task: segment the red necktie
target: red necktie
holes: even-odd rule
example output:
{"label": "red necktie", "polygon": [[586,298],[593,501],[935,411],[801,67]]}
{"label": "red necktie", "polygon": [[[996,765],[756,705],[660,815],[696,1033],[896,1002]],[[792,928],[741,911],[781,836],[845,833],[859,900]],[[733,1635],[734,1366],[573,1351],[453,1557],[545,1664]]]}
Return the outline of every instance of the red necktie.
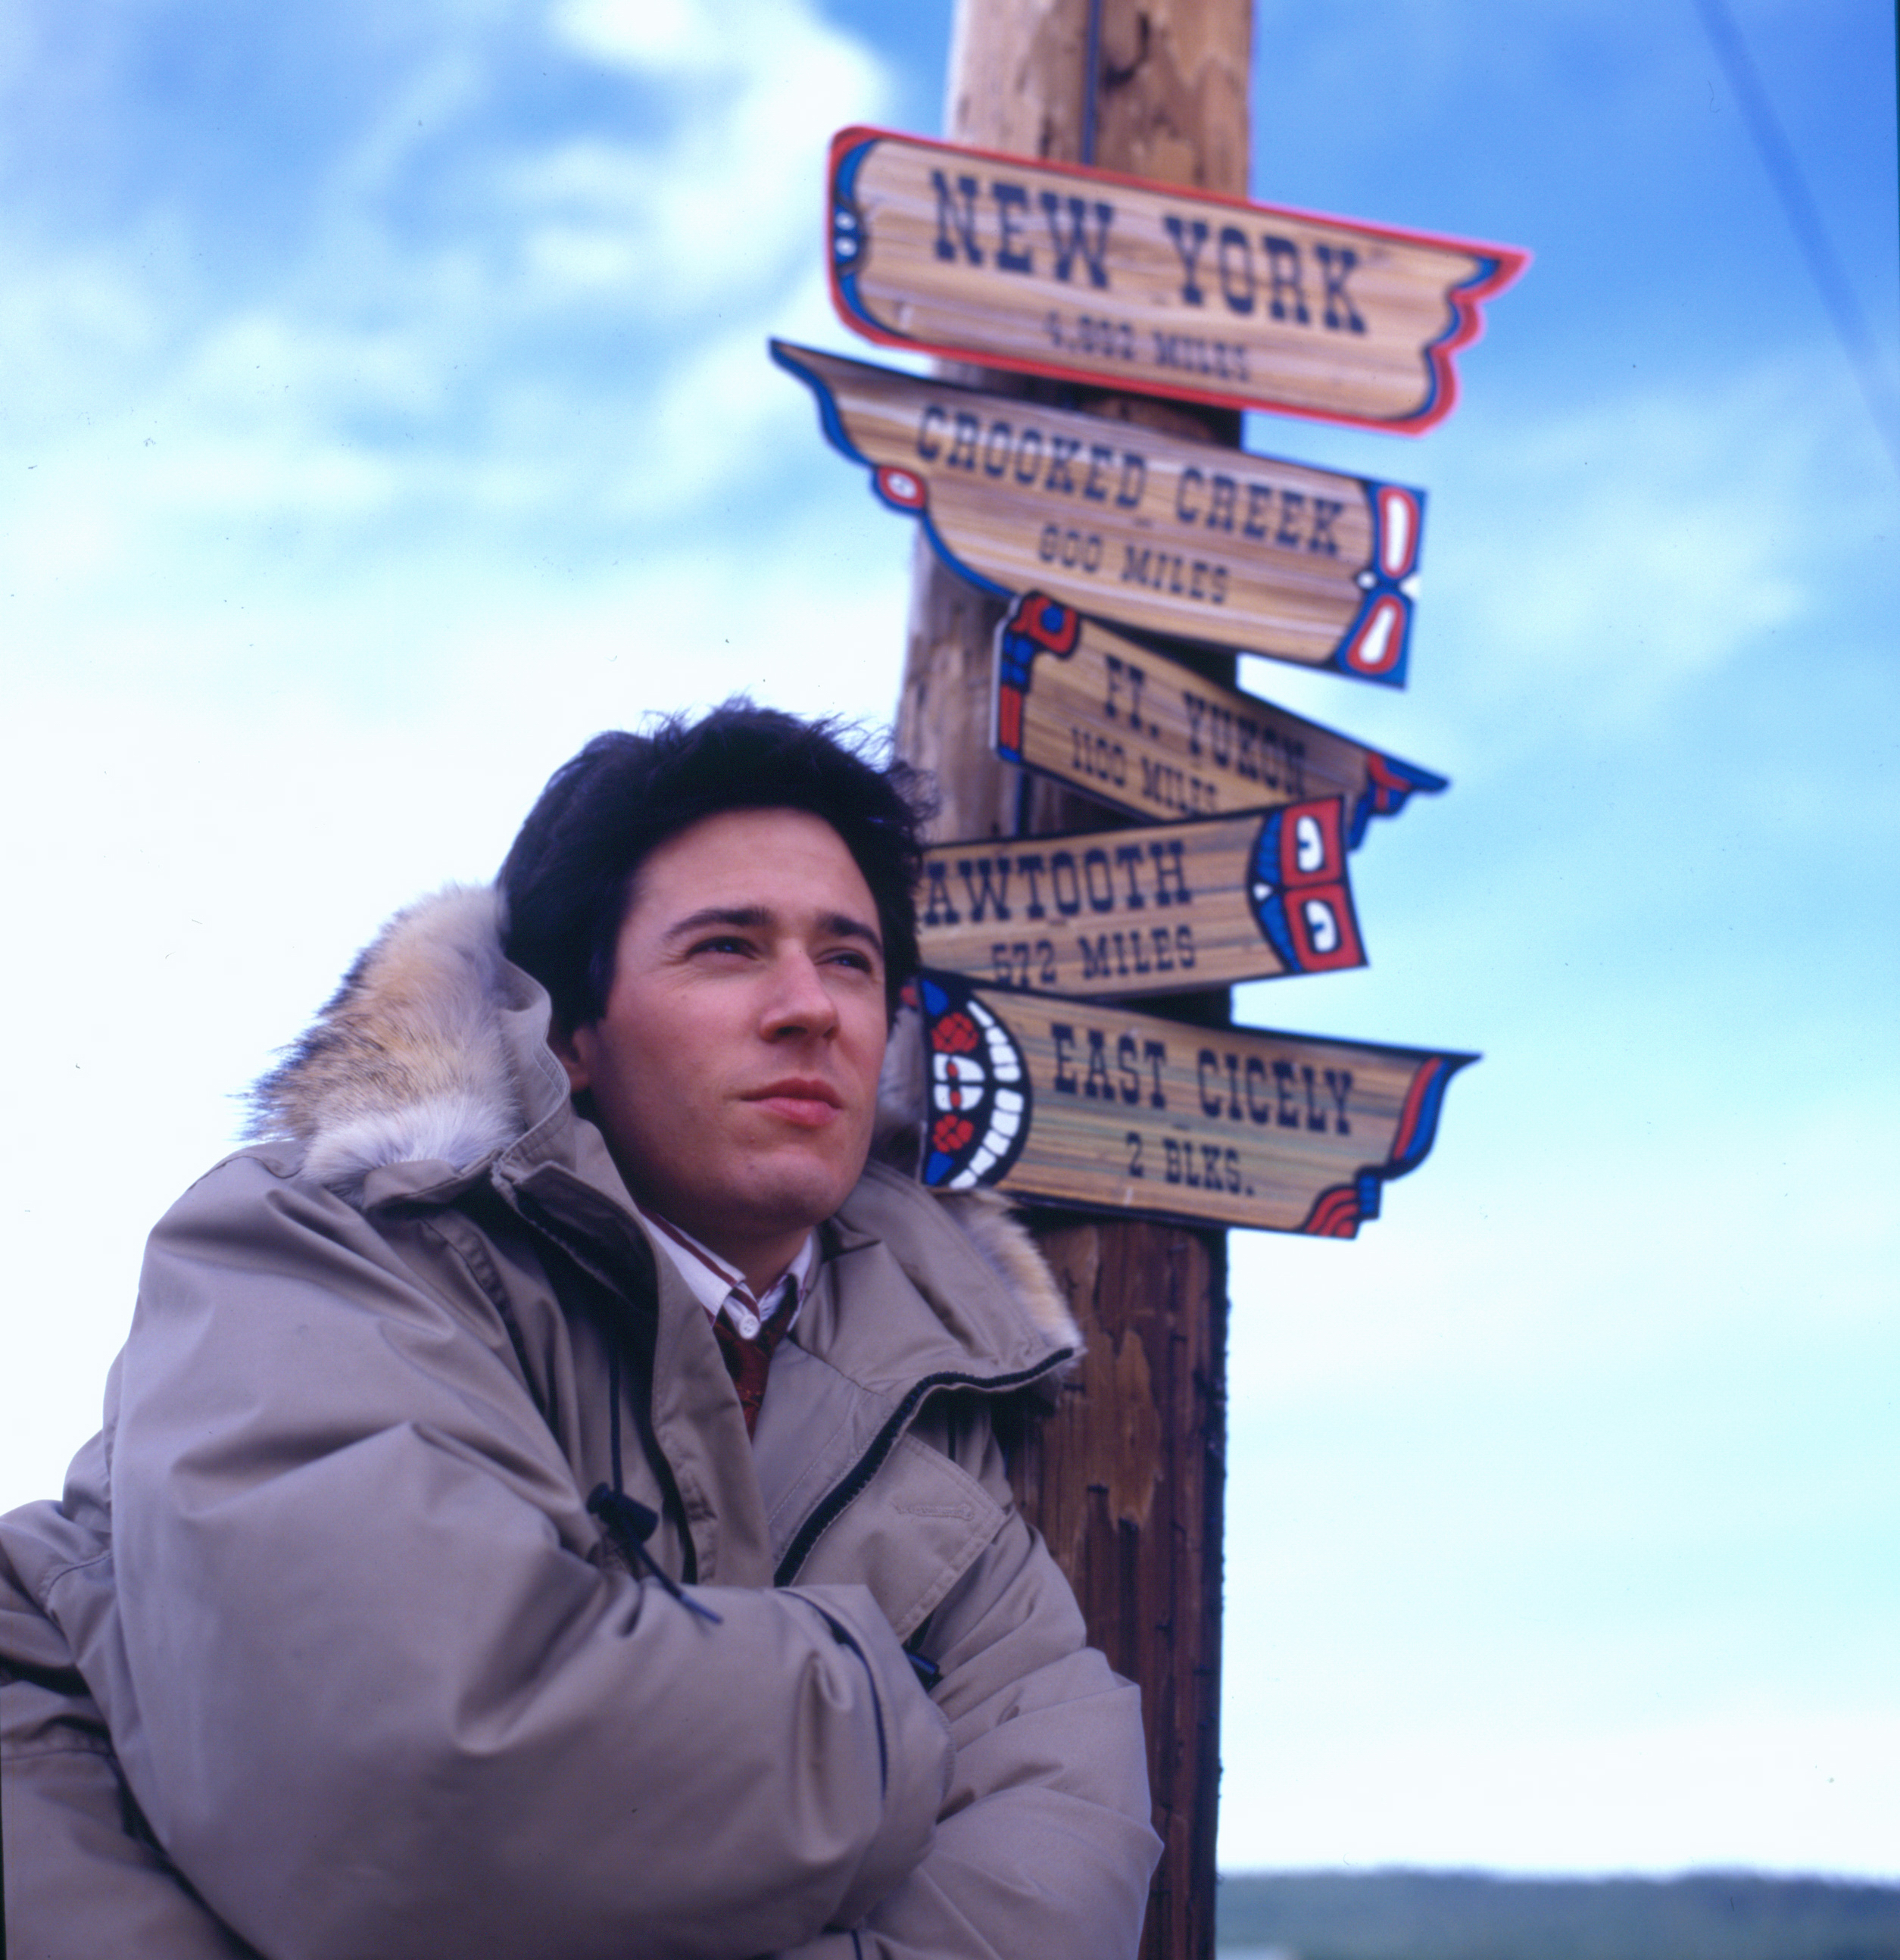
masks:
{"label": "red necktie", "polygon": [[714,1318],[714,1328],[728,1372],[737,1389],[749,1437],[753,1436],[764,1394],[771,1357],[788,1323],[789,1316],[781,1310],[762,1326],[757,1335],[749,1338],[740,1334],[723,1310]]}

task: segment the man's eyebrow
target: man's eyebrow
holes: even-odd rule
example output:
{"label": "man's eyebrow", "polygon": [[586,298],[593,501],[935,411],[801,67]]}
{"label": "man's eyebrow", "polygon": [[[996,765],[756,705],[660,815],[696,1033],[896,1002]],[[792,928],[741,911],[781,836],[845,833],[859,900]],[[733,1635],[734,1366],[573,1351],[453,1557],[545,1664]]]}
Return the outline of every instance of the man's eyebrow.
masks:
{"label": "man's eyebrow", "polygon": [[702,908],[683,918],[666,930],[664,937],[669,940],[681,937],[711,926],[720,925],[756,929],[770,924],[772,915],[767,907],[755,905],[745,906]]}
{"label": "man's eyebrow", "polygon": [[883,949],[881,935],[875,928],[848,915],[833,912],[825,915],[820,922],[824,931],[835,936],[858,938],[867,941],[882,957]]}
{"label": "man's eyebrow", "polygon": [[[717,925],[757,931],[772,925],[776,916],[770,908],[759,904],[737,906],[702,908],[678,921],[666,930],[664,937],[670,942]],[[817,923],[826,934],[864,940],[882,957],[883,949],[881,935],[874,927],[848,914],[835,912],[823,915]]]}

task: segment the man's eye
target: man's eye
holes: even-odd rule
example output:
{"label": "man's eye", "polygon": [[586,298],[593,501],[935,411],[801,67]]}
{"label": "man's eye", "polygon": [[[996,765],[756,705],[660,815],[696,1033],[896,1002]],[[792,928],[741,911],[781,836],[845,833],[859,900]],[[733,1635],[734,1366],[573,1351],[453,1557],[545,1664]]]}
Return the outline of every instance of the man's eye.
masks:
{"label": "man's eye", "polygon": [[868,954],[855,948],[839,949],[829,956],[832,963],[851,967],[867,974],[874,972],[874,963]]}
{"label": "man's eye", "polygon": [[703,953],[744,954],[750,950],[749,942],[742,937],[728,934],[712,937],[696,943],[692,950],[696,953]]}

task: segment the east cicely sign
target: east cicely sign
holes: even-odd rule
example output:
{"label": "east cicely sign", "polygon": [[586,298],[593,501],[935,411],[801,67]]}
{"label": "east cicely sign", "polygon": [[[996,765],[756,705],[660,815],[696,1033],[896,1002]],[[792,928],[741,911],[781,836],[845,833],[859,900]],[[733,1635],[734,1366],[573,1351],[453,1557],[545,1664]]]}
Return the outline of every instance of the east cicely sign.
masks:
{"label": "east cicely sign", "polygon": [[917,519],[940,559],[979,587],[1005,597],[1033,587],[1129,627],[1246,651],[1394,686],[1405,680],[1424,505],[1422,491],[1162,434],[1136,424],[1069,411],[880,368],[775,340],[772,358],[813,388],[825,433],[843,453],[869,468],[875,492],[888,507]]}
{"label": "east cicely sign", "polygon": [[926,1185],[951,1190],[985,1187],[1049,1201],[1233,1226],[1347,1238],[1380,1211],[1383,1184],[1416,1167],[1431,1149],[1447,1082],[1472,1057],[1254,1029],[1197,1028],[1113,1005],[993,991],[928,969],[915,983],[923,1029],[918,1061],[928,1080],[920,1175]]}
{"label": "east cicely sign", "polygon": [[1078,166],[1049,164],[864,128],[848,128],[833,138],[829,174],[833,301],[846,323],[873,340],[1109,388],[1418,432],[1442,419],[1455,400],[1454,355],[1479,333],[1481,304],[1510,285],[1528,261],[1523,251],[1214,196]]}

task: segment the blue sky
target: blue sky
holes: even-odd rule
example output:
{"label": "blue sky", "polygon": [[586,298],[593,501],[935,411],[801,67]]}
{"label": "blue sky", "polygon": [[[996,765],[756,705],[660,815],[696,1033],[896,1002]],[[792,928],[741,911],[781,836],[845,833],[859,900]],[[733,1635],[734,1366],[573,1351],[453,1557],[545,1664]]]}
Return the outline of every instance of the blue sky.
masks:
{"label": "blue sky", "polygon": [[[1894,1169],[1899,482],[1692,0],[1348,0],[1323,9],[1271,2],[1256,14],[1252,187],[1260,198],[1530,247],[1536,261],[1462,361],[1461,406],[1419,441],[1250,417],[1251,447],[1424,485],[1431,497],[1411,686],[1402,694],[1249,660],[1247,685],[1454,778],[1373,835],[1354,867],[1369,970],[1243,990],[1243,1020],[1485,1053],[1452,1089],[1437,1151],[1352,1246],[1235,1236],[1223,1861],[1231,1867],[1396,1861],[1536,1870],[1666,1869],[1715,1863],[1900,1876],[1900,1358]],[[820,438],[806,393],[766,360],[769,332],[874,358],[831,318],[820,276],[823,148],[849,119],[937,132],[950,9],[942,0],[468,0],[406,8],[137,0],[86,11],[23,0],[0,30],[0,636],[11,706],[0,736],[17,928],[5,974],[16,1116],[1,1141],[9,1268],[0,1504],[45,1494],[92,1426],[150,1221],[233,1138],[237,1091],[296,1031],[389,909],[447,878],[486,878],[544,776],[594,730],[745,688],[791,707],[887,718],[902,661],[910,536]],[[1892,10],[1867,0],[1728,0],[1885,363],[1889,417],[1900,417]]]}

